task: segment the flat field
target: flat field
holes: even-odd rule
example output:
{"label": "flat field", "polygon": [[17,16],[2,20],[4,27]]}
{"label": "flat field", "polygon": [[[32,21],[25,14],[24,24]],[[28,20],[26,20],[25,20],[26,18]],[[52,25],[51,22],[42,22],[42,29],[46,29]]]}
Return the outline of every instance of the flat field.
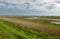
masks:
{"label": "flat field", "polygon": [[[1,20],[0,20],[0,39],[60,39],[60,24],[49,23],[52,21],[54,22],[55,20],[50,20],[50,19],[60,19],[60,17],[57,17],[55,16],[55,17],[52,17],[53,16],[49,17],[49,16],[8,16],[8,17],[2,17],[0,18]],[[37,18],[37,19],[27,19],[27,18],[30,18],[33,17],[33,18]],[[18,22],[16,20],[21,20]],[[13,22],[11,20],[14,20]],[[14,21],[16,21],[16,23]],[[16,19],[16,20],[13,19]],[[37,18],[37,17],[39,17]],[[12,19],[10,20],[10,19]],[[4,18],[4,19],[3,18]],[[6,19],[5,18],[6,18]],[[39,19],[38,18],[39,18]],[[3,20],[2,20],[3,19]],[[9,19],[9,20],[8,19]],[[58,20],[57,20],[58,21]],[[11,21],[11,22],[10,21]],[[25,24],[24,23],[25,23]],[[23,25],[24,24],[24,25]],[[32,26],[33,26],[33,27]],[[35,27],[34,27],[35,26]],[[38,29],[39,28],[39,29]]]}

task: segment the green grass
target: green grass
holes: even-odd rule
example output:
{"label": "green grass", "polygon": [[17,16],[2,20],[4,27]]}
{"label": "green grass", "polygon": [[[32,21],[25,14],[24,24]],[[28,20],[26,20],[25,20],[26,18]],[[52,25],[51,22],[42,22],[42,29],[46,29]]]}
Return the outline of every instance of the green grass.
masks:
{"label": "green grass", "polygon": [[38,30],[31,29],[24,27],[18,27],[20,26],[12,23],[11,23],[1,20],[0,21],[0,39],[60,39],[60,37],[58,36],[57,36],[50,34],[38,31]]}

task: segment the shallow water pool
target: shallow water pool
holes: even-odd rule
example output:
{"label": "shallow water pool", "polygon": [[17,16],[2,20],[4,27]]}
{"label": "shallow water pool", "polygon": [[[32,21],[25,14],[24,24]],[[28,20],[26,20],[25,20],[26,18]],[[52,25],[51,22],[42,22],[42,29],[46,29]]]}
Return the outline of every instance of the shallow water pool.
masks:
{"label": "shallow water pool", "polygon": [[60,24],[60,22],[49,22],[55,24]]}

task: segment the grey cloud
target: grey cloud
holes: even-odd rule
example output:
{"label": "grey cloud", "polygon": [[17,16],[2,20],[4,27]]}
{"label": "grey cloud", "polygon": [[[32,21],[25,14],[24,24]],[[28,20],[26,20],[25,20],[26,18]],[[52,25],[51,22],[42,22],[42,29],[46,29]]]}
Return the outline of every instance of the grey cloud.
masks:
{"label": "grey cloud", "polygon": [[60,6],[59,8],[60,4],[60,0],[0,0],[0,4],[1,2],[0,6],[2,7],[2,6],[6,8],[14,8],[20,10],[29,10],[27,9],[34,10],[43,10],[48,11],[46,10],[50,11],[52,10],[53,11],[57,11],[55,10],[60,11]]}

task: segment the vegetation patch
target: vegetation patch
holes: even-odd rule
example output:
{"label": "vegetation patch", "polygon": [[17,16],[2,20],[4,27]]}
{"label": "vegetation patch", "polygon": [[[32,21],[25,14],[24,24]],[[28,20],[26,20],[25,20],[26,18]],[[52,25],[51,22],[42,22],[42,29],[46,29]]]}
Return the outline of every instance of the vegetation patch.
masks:
{"label": "vegetation patch", "polygon": [[1,20],[0,21],[0,39],[60,39],[60,36],[56,36],[52,34],[44,33],[46,32],[41,32],[37,30],[32,29],[24,27],[18,27],[20,26],[9,22],[8,22]]}

